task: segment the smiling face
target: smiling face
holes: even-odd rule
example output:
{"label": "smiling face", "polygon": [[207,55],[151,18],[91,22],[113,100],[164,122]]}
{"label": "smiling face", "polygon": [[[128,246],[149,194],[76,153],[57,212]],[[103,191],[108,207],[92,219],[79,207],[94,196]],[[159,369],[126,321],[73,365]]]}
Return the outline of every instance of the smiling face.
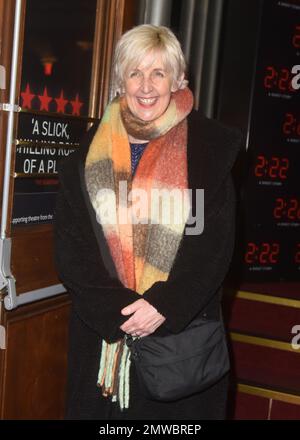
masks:
{"label": "smiling face", "polygon": [[125,95],[129,109],[135,116],[144,121],[151,121],[161,116],[165,111],[169,104],[171,96],[171,92],[177,89],[171,86],[173,82],[172,75],[166,69],[163,62],[162,56],[159,52],[153,53],[150,52],[144,57],[142,62],[137,67],[130,69],[126,72],[124,85],[125,91]]}

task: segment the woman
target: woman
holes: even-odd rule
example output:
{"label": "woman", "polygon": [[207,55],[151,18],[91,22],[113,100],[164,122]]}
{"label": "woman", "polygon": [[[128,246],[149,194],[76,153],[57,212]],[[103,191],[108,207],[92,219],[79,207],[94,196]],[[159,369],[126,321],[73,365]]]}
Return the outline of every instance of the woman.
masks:
{"label": "woman", "polygon": [[[225,417],[227,377],[203,392],[169,403],[148,400],[141,393],[134,366],[130,361],[130,354],[124,340],[125,334],[143,337],[153,334],[160,336],[181,331],[197,316],[219,319],[221,286],[231,260],[234,237],[235,198],[230,172],[240,147],[240,133],[192,111],[193,97],[184,78],[185,63],[179,42],[168,28],[142,24],[124,34],[117,45],[114,61],[114,77],[119,96],[109,104],[99,125],[90,130],[80,149],[61,165],[60,172],[61,189],[57,201],[55,234],[57,267],[61,278],[72,297],[70,338],[67,419],[221,419]],[[204,188],[204,230],[200,227],[197,217],[193,230],[188,213],[199,213],[197,197],[187,198],[185,190],[195,191]],[[166,221],[161,199],[155,199],[153,189],[177,193],[170,205],[171,214]]]}

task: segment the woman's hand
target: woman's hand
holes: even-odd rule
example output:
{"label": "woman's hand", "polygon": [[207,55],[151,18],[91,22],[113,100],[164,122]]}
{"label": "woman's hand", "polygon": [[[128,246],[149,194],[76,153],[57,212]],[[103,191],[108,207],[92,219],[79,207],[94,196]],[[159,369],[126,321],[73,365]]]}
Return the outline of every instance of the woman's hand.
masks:
{"label": "woman's hand", "polygon": [[134,336],[138,336],[142,337],[147,336],[154,332],[165,320],[166,318],[162,315],[151,305],[145,300],[141,298],[129,305],[122,309],[121,312],[124,315],[129,315],[133,314],[127,321],[120,326],[120,329],[126,333]]}

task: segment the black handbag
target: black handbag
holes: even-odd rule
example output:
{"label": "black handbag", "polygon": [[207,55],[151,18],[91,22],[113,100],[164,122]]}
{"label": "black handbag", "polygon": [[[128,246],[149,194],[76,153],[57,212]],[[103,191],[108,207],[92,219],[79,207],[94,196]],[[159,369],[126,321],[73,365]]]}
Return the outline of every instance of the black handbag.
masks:
{"label": "black handbag", "polygon": [[197,392],[203,391],[217,382],[229,371],[230,365],[224,326],[222,321],[208,320],[201,318],[196,318],[181,332],[177,334],[171,333],[165,336],[148,336],[135,339],[130,335],[125,336],[126,343],[131,351],[132,361],[134,362],[141,390],[147,398],[160,401],[171,401],[186,397]]}

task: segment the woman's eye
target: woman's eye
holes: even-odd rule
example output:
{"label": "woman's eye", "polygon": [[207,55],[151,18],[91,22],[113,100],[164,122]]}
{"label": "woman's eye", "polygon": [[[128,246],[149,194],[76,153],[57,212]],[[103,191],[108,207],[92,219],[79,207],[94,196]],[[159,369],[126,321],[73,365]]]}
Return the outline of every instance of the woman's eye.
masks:
{"label": "woman's eye", "polygon": [[129,77],[132,78],[139,77],[140,76],[140,72],[136,71],[134,71],[130,73]]}
{"label": "woman's eye", "polygon": [[164,73],[160,71],[155,71],[155,76],[163,78],[164,77]]}

